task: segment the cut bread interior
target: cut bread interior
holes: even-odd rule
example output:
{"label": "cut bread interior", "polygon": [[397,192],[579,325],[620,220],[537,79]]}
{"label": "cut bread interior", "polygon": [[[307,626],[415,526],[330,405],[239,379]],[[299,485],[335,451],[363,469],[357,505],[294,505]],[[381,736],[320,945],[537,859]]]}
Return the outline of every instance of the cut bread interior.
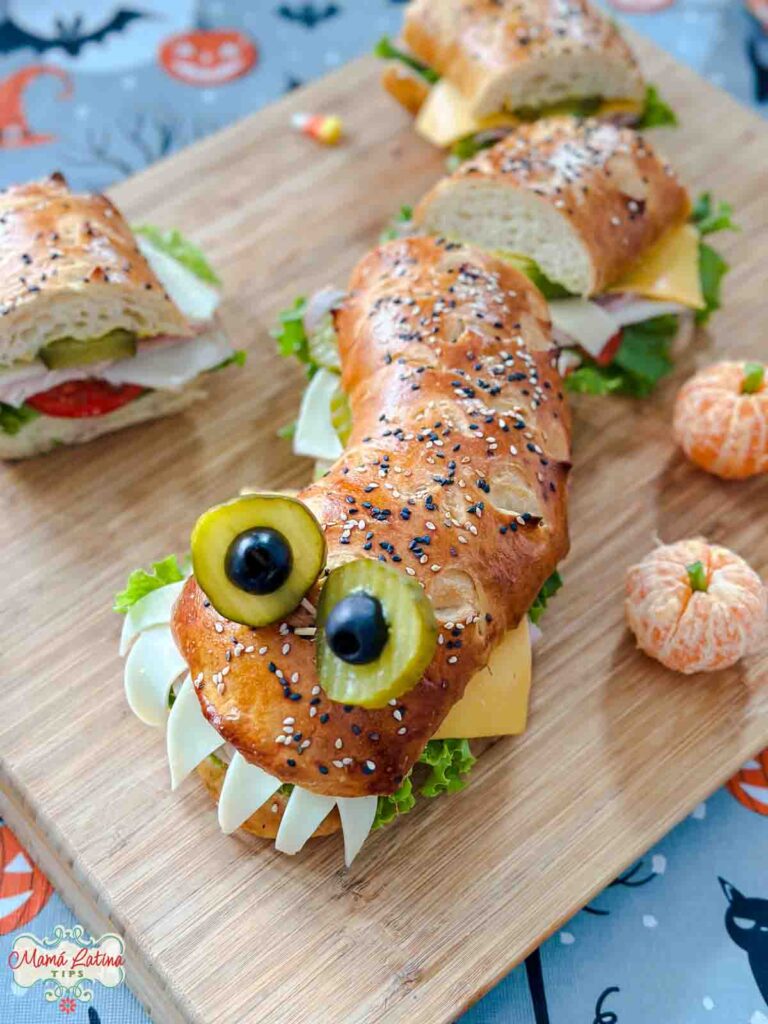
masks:
{"label": "cut bread interior", "polygon": [[548,56],[530,60],[513,67],[491,79],[474,100],[474,112],[479,118],[505,110],[513,112],[522,109],[539,110],[565,101],[590,98],[632,100],[641,101],[644,90],[643,83],[634,65],[604,53],[563,51]]}
{"label": "cut bread interior", "polygon": [[452,180],[449,188],[435,188],[423,210],[422,226],[427,232],[478,245],[486,249],[520,254],[533,258],[547,278],[560,284],[573,294],[589,294],[594,288],[595,273],[588,249],[575,229],[546,198],[522,189],[512,191],[507,184],[467,176],[463,179]]}

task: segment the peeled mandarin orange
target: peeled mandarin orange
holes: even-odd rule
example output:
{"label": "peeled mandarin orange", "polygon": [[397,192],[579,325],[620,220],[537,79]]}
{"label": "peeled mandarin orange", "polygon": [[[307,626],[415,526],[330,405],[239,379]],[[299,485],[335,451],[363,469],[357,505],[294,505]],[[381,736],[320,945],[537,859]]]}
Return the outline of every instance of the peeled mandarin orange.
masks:
{"label": "peeled mandarin orange", "polygon": [[725,668],[733,665],[745,655],[759,651],[768,639],[768,589],[754,570],[741,557],[725,548],[697,538],[658,547],[627,571],[625,611],[629,626],[643,651],[669,668],[688,674]]}
{"label": "peeled mandarin orange", "polygon": [[768,471],[768,372],[763,364],[727,361],[714,364],[693,376],[681,389],[676,400],[674,414],[674,435],[687,457],[702,469],[726,479],[742,479]]}

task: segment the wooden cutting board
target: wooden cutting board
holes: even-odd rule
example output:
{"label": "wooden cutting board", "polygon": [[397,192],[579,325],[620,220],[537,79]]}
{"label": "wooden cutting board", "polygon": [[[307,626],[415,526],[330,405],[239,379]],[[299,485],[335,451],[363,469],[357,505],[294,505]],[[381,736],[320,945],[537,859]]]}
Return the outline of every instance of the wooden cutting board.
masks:
{"label": "wooden cutting board", "polygon": [[[187,414],[2,470],[0,509],[3,696],[0,735],[3,812],[89,928],[118,930],[128,939],[130,984],[158,1022],[345,1024],[451,1020],[768,741],[767,661],[692,680],[669,674],[635,650],[622,621],[622,570],[655,542],[699,533],[732,546],[768,576],[768,480],[723,484],[685,464],[670,442],[670,409],[676,387],[696,366],[724,353],[765,358],[768,129],[756,117],[640,40],[642,63],[682,117],[683,128],[657,137],[696,191],[709,187],[734,203],[743,231],[715,241],[734,266],[726,287],[726,305],[652,401],[587,398],[577,403],[572,511],[573,551],[564,568],[566,585],[544,620],[545,642],[537,653],[531,725],[525,738],[501,740],[482,757],[467,791],[431,802],[371,839],[351,871],[342,870],[340,839],[319,840],[294,860],[276,854],[269,845],[221,835],[207,797],[194,777],[170,794],[162,735],[135,721],[124,702],[117,644],[120,623],[109,607],[128,570],[186,546],[191,526],[202,509],[249,484],[277,488],[303,483],[310,470],[274,432],[295,415],[302,384],[300,371],[276,357],[267,331],[277,311],[298,293],[341,282],[399,204],[414,200],[442,171],[442,158],[412,134],[408,120],[378,88],[376,63],[365,58],[121,185],[113,193],[131,219],[178,226],[201,243],[221,270],[226,284],[225,318],[235,343],[250,350],[246,369],[213,375],[208,401]],[[294,110],[339,112],[348,127],[348,142],[336,150],[320,149],[288,128]]]}

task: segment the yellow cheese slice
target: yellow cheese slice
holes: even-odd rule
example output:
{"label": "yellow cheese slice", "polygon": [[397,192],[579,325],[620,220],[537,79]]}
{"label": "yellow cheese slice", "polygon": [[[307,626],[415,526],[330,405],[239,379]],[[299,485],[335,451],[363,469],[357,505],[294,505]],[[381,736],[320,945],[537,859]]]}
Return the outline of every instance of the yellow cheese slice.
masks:
{"label": "yellow cheese slice", "polygon": [[[439,147],[446,147],[464,137],[488,129],[499,127],[513,127],[521,121],[514,113],[504,112],[480,118],[473,113],[471,104],[455,85],[442,77],[430,90],[419,111],[416,121],[416,129],[428,141]],[[602,102],[595,116],[600,117],[612,114],[641,114],[643,104],[633,100],[607,100]],[[541,116],[567,113],[567,104],[558,104],[549,109],[542,109]]]}
{"label": "yellow cheese slice", "polygon": [[492,736],[521,734],[526,728],[531,680],[531,649],[527,616],[516,629],[509,631],[503,641],[493,652],[487,666],[476,674],[467,685],[463,698],[453,706],[433,738],[476,738]]}
{"label": "yellow cheese slice", "polygon": [[513,126],[520,121],[514,115],[503,113],[484,118],[477,118],[472,111],[469,103],[457,87],[443,77],[431,89],[420,109],[416,121],[416,130],[428,141],[439,147],[447,147],[457,140],[485,129],[501,126]]}
{"label": "yellow cheese slice", "polygon": [[704,308],[699,272],[699,234],[693,225],[685,223],[668,231],[651,247],[640,258],[621,279],[613,284],[608,290],[612,292],[629,292],[652,299],[677,302],[694,309]]}

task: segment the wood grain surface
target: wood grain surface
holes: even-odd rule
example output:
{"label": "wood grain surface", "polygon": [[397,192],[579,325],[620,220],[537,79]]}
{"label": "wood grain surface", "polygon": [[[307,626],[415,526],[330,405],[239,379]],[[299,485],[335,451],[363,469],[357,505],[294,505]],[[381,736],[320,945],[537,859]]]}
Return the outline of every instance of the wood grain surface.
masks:
{"label": "wood grain surface", "polygon": [[[483,756],[466,791],[422,806],[370,840],[351,871],[343,870],[340,838],[320,840],[294,859],[275,854],[270,845],[220,834],[209,798],[194,777],[171,795],[162,735],[135,720],[124,702],[117,646],[120,623],[109,607],[128,570],[185,546],[198,513],[247,484],[277,488],[303,483],[311,470],[274,431],[295,415],[302,384],[300,372],[275,356],[268,330],[276,312],[297,294],[345,278],[399,204],[413,200],[441,174],[442,158],[412,134],[408,120],[378,88],[375,61],[365,58],[115,188],[114,196],[132,219],[179,226],[208,252],[226,280],[224,316],[235,343],[250,350],[247,367],[212,376],[209,401],[186,414],[1,470],[2,694],[0,779],[3,811],[88,927],[121,931],[128,941],[130,982],[157,1022],[337,1024],[450,1021],[762,746],[768,744],[768,667],[764,661],[705,678],[675,677],[636,651],[624,626],[621,602],[623,569],[654,543],[700,533],[732,547],[768,576],[768,479],[725,485],[684,463],[670,441],[671,399],[684,376],[716,355],[765,356],[768,131],[758,118],[640,41],[644,67],[682,117],[682,129],[656,136],[696,191],[709,187],[735,204],[743,231],[715,240],[734,266],[726,286],[726,304],[652,401],[588,398],[576,402],[571,555],[564,567],[566,585],[544,620],[545,641],[537,656],[530,730],[523,738],[500,740]],[[339,149],[323,150],[289,130],[290,113],[299,110],[339,112],[348,126],[348,141]]]}

